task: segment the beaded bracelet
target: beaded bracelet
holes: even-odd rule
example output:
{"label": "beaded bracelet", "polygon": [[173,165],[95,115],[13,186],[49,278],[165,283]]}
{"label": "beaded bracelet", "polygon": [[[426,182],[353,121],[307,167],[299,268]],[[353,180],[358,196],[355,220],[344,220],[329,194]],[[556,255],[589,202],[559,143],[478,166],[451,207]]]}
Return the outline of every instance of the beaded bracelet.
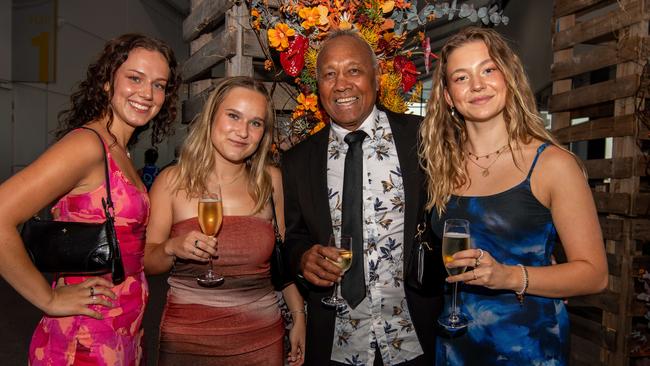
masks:
{"label": "beaded bracelet", "polygon": [[305,310],[294,310],[289,312],[291,313],[289,314],[292,314],[292,317],[294,313],[299,313],[306,314]]}
{"label": "beaded bracelet", "polygon": [[524,297],[529,285],[529,280],[527,268],[523,265],[521,264],[517,264],[521,269],[522,270],[523,280],[523,286],[521,291],[515,291],[516,296],[521,305],[523,305],[524,299]]}

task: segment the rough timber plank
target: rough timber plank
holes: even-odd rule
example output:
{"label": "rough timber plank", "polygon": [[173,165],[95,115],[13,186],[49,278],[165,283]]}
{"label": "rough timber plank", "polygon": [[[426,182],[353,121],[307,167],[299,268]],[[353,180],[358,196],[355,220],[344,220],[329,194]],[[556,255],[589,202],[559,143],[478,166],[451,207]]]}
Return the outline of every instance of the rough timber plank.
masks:
{"label": "rough timber plank", "polygon": [[650,18],[650,2],[644,4],[644,0],[631,1],[623,8],[619,8],[603,15],[594,18],[584,22],[579,23],[572,27],[563,31],[558,32],[553,35],[552,44],[555,51],[567,48],[577,44],[586,42],[600,36],[612,33],[623,28]]}
{"label": "rough timber plank", "polygon": [[[596,159],[588,160],[583,162],[587,171],[589,179],[597,179],[610,178],[621,179],[636,176],[643,176],[647,175],[645,167],[645,162],[637,159],[635,165],[635,159],[631,157],[624,157],[626,158]],[[635,213],[639,215],[643,213]]]}
{"label": "rough timber plank", "polygon": [[619,312],[618,305],[618,301],[620,294],[609,290],[605,290],[604,292],[598,294],[582,296],[572,297],[568,299],[569,306],[583,306],[595,307],[606,311],[611,313],[618,314]]}
{"label": "rough timber plank", "polygon": [[636,121],[633,114],[627,116],[602,118],[560,129],[553,131],[553,134],[564,144],[571,142],[598,139],[608,137],[633,136],[635,132]]}
{"label": "rough timber plank", "polygon": [[[552,114],[552,130],[570,126],[571,124],[571,112],[557,112]],[[570,91],[572,87],[572,79],[568,78],[561,80],[554,80],[552,86],[552,94],[558,94]],[[556,22],[557,26],[557,31],[562,31],[570,28],[575,25],[575,14],[571,14],[569,15],[558,18]],[[554,63],[564,62],[571,59],[574,51],[573,48],[553,52],[553,59]]]}
{"label": "rough timber plank", "polygon": [[576,315],[570,314],[570,323],[571,332],[576,335],[589,340],[599,346],[604,347],[609,350],[614,350],[616,346],[616,331],[593,321]]}
{"label": "rough timber plank", "polygon": [[596,205],[597,211],[600,213],[625,214],[629,214],[631,206],[630,207],[631,198],[629,193],[621,193],[599,192],[593,192],[594,198]]}
{"label": "rough timber plank", "polygon": [[250,56],[254,58],[261,59],[265,59],[267,58],[260,44],[260,40],[265,48],[268,49],[268,39],[262,35],[259,40],[254,30],[244,30],[243,54],[246,56]]}
{"label": "rough timber plank", "polygon": [[615,219],[605,218],[601,216],[599,219],[600,224],[603,235],[604,240],[613,240],[617,241],[622,239],[623,235],[624,224],[623,220]]}
{"label": "rough timber plank", "polygon": [[634,74],[620,77],[615,80],[611,80],[575,89],[563,93],[551,95],[549,103],[549,110],[552,112],[560,112],[622,98],[633,96],[637,89],[639,76]]}
{"label": "rough timber plank", "polygon": [[623,40],[619,43],[612,42],[596,45],[590,50],[574,56],[566,60],[557,62],[551,65],[551,79],[556,80],[563,79],[617,64],[630,61],[635,60],[640,56],[648,55],[650,48],[650,38],[646,37],[634,37]]}
{"label": "rough timber plank", "polygon": [[233,6],[234,2],[227,0],[204,0],[195,7],[194,7],[189,15],[183,22],[182,31],[184,41],[188,42],[197,38],[200,34],[209,29],[223,20],[226,12],[229,8]]}
{"label": "rough timber plank", "polygon": [[184,82],[192,81],[216,64],[234,55],[236,51],[236,31],[224,30],[220,35],[212,39],[191,56],[183,65],[182,75]]}
{"label": "rough timber plank", "polygon": [[588,8],[599,3],[605,2],[607,0],[554,0],[554,7],[553,11],[554,17],[560,17],[579,12],[584,9]]}

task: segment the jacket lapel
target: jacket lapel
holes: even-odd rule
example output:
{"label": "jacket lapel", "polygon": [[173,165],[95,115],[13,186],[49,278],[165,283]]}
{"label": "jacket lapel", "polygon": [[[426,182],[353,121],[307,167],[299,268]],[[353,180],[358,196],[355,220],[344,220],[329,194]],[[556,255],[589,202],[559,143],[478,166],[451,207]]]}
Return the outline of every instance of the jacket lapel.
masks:
{"label": "jacket lapel", "polygon": [[313,210],[316,214],[317,228],[326,228],[326,231],[316,233],[316,239],[321,243],[326,243],[330,234],[333,230],[328,197],[327,161],[330,130],[330,126],[328,125],[314,137],[313,144],[309,158],[309,179],[311,190]]}

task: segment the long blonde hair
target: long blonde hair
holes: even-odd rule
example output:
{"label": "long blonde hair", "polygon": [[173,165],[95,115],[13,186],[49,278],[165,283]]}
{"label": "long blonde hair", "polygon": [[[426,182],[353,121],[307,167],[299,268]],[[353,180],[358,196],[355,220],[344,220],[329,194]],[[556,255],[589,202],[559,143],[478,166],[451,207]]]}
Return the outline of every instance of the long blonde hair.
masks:
{"label": "long blonde hair", "polygon": [[235,88],[240,87],[258,92],[265,97],[267,104],[263,136],[256,151],[245,161],[248,177],[248,192],[256,203],[253,213],[259,212],[265,205],[272,192],[272,183],[271,178],[267,171],[267,160],[272,141],[272,133],[275,121],[275,114],[272,100],[262,82],[249,77],[239,76],[224,79],[210,95],[201,112],[192,123],[187,137],[182,146],[176,170],[176,174],[172,181],[173,192],[185,191],[188,198],[194,198],[199,196],[207,190],[207,181],[209,176],[214,168],[215,159],[211,135],[213,122],[218,109],[229,92]]}
{"label": "long blonde hair", "polygon": [[442,47],[437,64],[432,77],[433,81],[431,95],[427,105],[427,114],[420,128],[421,143],[419,149],[420,160],[427,177],[427,186],[428,200],[425,208],[430,209],[435,207],[440,216],[445,210],[453,191],[467,184],[469,179],[465,166],[465,155],[462,149],[467,140],[467,130],[464,120],[457,112],[453,113],[447,104],[444,95],[447,79],[446,69],[449,56],[456,49],[468,43],[479,41],[485,44],[491,58],[503,75],[507,88],[506,104],[504,110],[504,118],[508,135],[508,144],[512,152],[522,143],[527,144],[534,138],[561,147],[555,139],[544,127],[543,121],[539,114],[529,82],[520,59],[512,50],[504,39],[495,30],[476,27],[469,27],[450,37]]}

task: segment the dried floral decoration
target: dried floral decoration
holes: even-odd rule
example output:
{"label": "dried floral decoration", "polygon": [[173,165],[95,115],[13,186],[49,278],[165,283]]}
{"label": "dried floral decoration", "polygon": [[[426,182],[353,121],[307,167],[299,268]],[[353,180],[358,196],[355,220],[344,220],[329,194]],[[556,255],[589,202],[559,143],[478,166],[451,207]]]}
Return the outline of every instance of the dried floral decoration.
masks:
{"label": "dried floral decoration", "polygon": [[[268,0],[247,0],[250,11],[250,24],[261,36],[267,38],[269,48],[278,53],[282,71],[293,79],[297,88],[297,105],[292,115],[291,133],[296,141],[323,128],[327,122],[326,113],[319,108],[316,75],[316,57],[321,42],[329,32],[336,30],[356,29],[362,37],[370,44],[378,58],[380,74],[379,103],[389,110],[400,113],[407,111],[409,103],[418,101],[423,85],[418,80],[418,72],[413,61],[413,57],[423,57],[427,74],[435,57],[431,50],[429,39],[421,30],[426,23],[444,17],[451,20],[456,16],[476,22],[480,20],[486,24],[507,24],[507,17],[502,16],[497,7],[476,9],[471,5],[464,4],[458,7],[456,1],[427,4],[418,14],[417,1],[397,0],[298,0],[280,1],[277,9],[272,8]],[[266,53],[265,70],[275,70],[270,51]]]}

